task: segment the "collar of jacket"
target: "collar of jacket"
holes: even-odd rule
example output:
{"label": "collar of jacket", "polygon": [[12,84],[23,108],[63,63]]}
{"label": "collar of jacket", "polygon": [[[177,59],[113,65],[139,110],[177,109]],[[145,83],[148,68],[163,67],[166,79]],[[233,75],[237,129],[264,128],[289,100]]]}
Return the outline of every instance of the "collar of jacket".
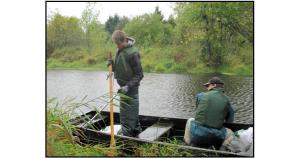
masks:
{"label": "collar of jacket", "polygon": [[224,93],[224,89],[222,88],[214,88],[209,91],[218,91]]}
{"label": "collar of jacket", "polygon": [[126,45],[128,46],[122,49],[119,49],[118,47],[118,53],[119,53],[124,50],[128,48],[132,47],[132,45]]}

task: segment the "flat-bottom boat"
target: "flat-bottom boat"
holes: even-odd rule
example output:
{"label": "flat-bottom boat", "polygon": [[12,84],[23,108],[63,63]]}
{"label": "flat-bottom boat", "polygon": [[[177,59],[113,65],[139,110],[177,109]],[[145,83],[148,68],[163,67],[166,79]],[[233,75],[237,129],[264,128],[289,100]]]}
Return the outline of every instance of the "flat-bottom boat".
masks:
{"label": "flat-bottom boat", "polygon": [[[184,144],[183,138],[187,119],[177,118],[164,118],[160,117],[139,115],[139,120],[141,124],[143,130],[140,134],[135,137],[131,137],[119,135],[115,135],[115,139],[117,145],[121,143],[128,145],[133,142],[139,144],[147,144],[147,143],[160,145],[163,146],[177,147],[181,151],[186,151],[190,153],[194,156],[252,156],[254,155],[245,155],[237,153],[226,151],[222,151],[213,149],[209,149],[189,146]],[[78,128],[81,132],[81,134],[73,133],[79,137],[80,143],[85,144],[98,144],[109,143],[111,137],[109,133],[102,131],[110,125],[110,113],[105,111],[98,112],[96,111],[90,111],[90,112],[70,120],[70,122]],[[243,129],[248,129],[249,127],[253,127],[253,124],[229,123],[224,123],[225,127],[230,129],[234,132]],[[114,124],[116,125],[120,124],[119,119],[119,113],[114,113]],[[176,140],[177,143],[175,144],[170,143],[170,140]]]}

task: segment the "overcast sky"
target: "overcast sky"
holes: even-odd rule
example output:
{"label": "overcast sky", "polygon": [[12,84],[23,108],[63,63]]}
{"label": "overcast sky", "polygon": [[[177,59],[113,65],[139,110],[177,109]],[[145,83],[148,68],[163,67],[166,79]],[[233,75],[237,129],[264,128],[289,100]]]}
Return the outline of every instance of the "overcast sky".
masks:
{"label": "overcast sky", "polygon": [[[101,23],[105,23],[107,19],[108,19],[111,14],[112,17],[115,13],[121,16],[126,16],[130,18],[147,13],[153,13],[157,5],[164,16],[165,20],[166,19],[172,14],[174,14],[173,9],[176,3],[172,2],[97,2],[97,8],[99,8],[100,12],[99,19]],[[62,15],[69,16],[75,16],[79,18],[81,17],[81,14],[83,10],[84,10],[86,6],[86,2],[47,2],[47,11],[48,15],[52,13],[53,11],[58,10]]]}

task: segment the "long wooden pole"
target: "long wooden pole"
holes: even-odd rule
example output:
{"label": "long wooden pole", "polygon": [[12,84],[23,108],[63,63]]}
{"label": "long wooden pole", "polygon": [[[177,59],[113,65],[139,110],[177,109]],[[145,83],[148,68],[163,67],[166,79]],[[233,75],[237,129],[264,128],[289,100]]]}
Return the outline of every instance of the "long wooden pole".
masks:
{"label": "long wooden pole", "polygon": [[[109,156],[115,156],[116,148],[115,150],[116,145],[115,147],[114,131],[114,121],[113,104],[113,93],[112,76],[112,64],[110,64],[109,67],[109,95],[110,103],[109,101],[110,107],[110,118],[111,134],[111,140],[110,144],[111,150],[111,155]],[[112,55],[110,51],[109,54],[109,59],[112,59]]]}

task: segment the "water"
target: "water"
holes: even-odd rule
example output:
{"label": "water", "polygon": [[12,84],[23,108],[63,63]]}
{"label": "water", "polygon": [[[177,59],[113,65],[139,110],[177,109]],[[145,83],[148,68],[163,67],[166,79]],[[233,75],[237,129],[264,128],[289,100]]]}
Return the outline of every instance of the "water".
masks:
{"label": "water", "polygon": [[[202,84],[207,82],[212,76],[210,75],[193,75],[171,74],[167,74],[145,73],[139,90],[140,102],[140,114],[167,117],[172,117],[187,118],[194,117],[195,113],[195,94],[205,90]],[[87,95],[91,99],[102,95],[108,92],[108,81],[106,80],[107,72],[103,71],[89,71],[67,70],[47,70],[47,97],[56,97],[62,102],[67,97],[76,97],[80,99]],[[253,77],[220,76],[225,83],[225,92],[231,99],[231,101],[236,111],[235,116],[235,122],[246,123],[253,123]],[[114,92],[119,88],[116,81],[114,81]],[[87,109],[83,109],[85,112]]]}

